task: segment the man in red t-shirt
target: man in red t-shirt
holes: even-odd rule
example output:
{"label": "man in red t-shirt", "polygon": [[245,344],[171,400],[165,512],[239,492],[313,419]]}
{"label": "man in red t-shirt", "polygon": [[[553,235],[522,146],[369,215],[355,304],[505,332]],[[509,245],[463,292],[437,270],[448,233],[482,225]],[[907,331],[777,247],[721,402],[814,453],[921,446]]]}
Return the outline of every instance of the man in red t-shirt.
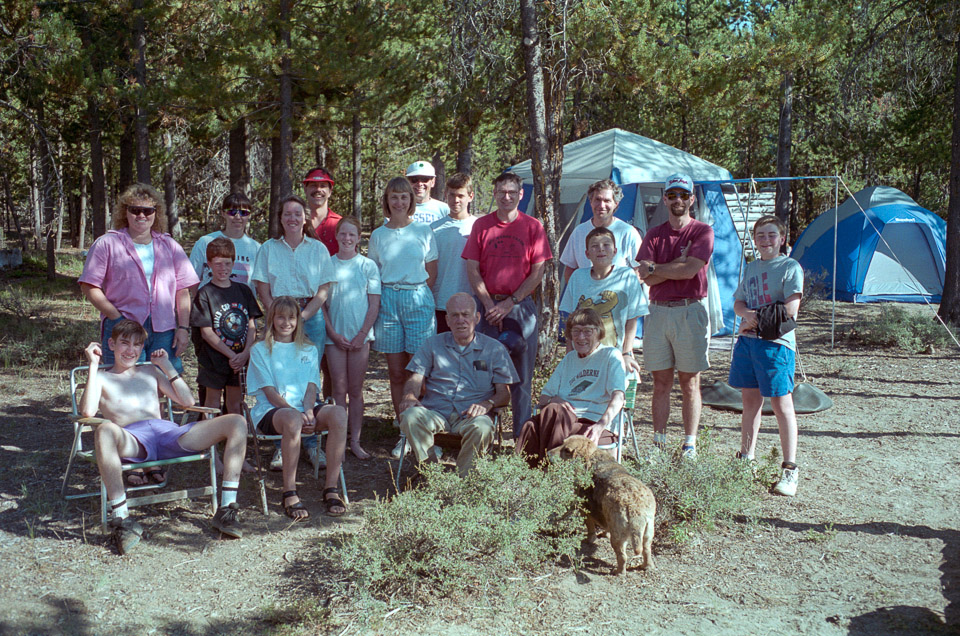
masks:
{"label": "man in red t-shirt", "polygon": [[520,381],[511,386],[511,395],[514,435],[519,435],[520,428],[531,417],[531,384],[538,345],[538,311],[531,295],[541,284],[545,263],[553,257],[541,221],[518,211],[522,194],[522,180],[514,173],[503,173],[493,180],[496,211],[476,220],[462,254],[466,262],[469,282],[482,309],[478,331],[501,341],[509,351]]}
{"label": "man in red t-shirt", "polygon": [[652,414],[655,446],[662,449],[666,446],[666,431],[670,413],[670,397],[676,368],[682,393],[682,415],[685,437],[680,453],[683,458],[690,459],[696,457],[696,440],[701,410],[700,373],[709,368],[708,351],[710,326],[705,299],[707,295],[707,267],[713,251],[714,234],[710,225],[691,218],[691,211],[696,201],[693,181],[688,175],[676,174],[666,179],[664,201],[670,214],[667,222],[650,230],[644,238],[637,257],[641,279],[650,286],[650,313],[644,320],[643,341],[644,366],[653,374]]}
{"label": "man in red t-shirt", "polygon": [[314,232],[314,237],[322,242],[326,247],[331,256],[335,255],[339,250],[336,238],[336,226],[341,216],[329,210],[328,203],[335,183],[328,171],[321,167],[316,167],[308,171],[303,180],[306,201],[309,207],[307,216]]}

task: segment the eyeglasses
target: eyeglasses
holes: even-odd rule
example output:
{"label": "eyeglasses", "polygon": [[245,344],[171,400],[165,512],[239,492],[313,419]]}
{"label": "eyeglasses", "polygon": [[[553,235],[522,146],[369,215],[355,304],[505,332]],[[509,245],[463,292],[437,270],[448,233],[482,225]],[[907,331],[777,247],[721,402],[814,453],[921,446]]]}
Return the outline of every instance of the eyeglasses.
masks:
{"label": "eyeglasses", "polygon": [[427,183],[435,177],[419,176],[413,176],[408,178],[411,183]]}
{"label": "eyeglasses", "polygon": [[666,198],[671,201],[675,200],[679,198],[685,201],[689,200],[692,195],[690,193],[684,192],[678,193],[674,192],[670,192],[666,194]]}
{"label": "eyeglasses", "polygon": [[575,338],[577,337],[590,335],[596,331],[596,327],[583,327],[581,328],[572,328],[570,331],[571,336]]}
{"label": "eyeglasses", "polygon": [[145,218],[153,215],[156,211],[156,207],[136,206],[127,206],[127,212],[135,216],[141,216]]}
{"label": "eyeglasses", "polygon": [[224,212],[232,217],[240,216],[245,218],[251,215],[251,210],[241,209],[229,209]]}
{"label": "eyeglasses", "polygon": [[496,195],[501,195],[511,197],[515,197],[519,195],[520,190],[503,190],[499,189],[494,191]]}

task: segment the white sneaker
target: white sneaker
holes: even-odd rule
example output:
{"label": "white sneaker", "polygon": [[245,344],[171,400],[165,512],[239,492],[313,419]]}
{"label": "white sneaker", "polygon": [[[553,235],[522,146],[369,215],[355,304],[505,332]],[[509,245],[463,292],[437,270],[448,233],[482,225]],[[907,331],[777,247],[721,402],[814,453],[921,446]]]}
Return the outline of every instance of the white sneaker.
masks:
{"label": "white sneaker", "polygon": [[314,469],[325,468],[327,464],[325,455],[322,449],[317,445],[306,449],[308,458]]}
{"label": "white sneaker", "polygon": [[684,444],[681,448],[680,458],[684,460],[691,460],[696,459],[697,455],[696,449],[694,445],[690,445]]}
{"label": "white sneaker", "polygon": [[[395,459],[400,459],[402,450],[404,452],[404,456],[410,452],[411,448],[410,444],[402,437],[391,452],[391,456]],[[401,447],[405,444],[405,448]]]}
{"label": "white sneaker", "polygon": [[270,462],[269,467],[271,471],[282,471],[282,456],[280,448],[276,448],[275,452]]}
{"label": "white sneaker", "polygon": [[443,454],[443,450],[438,446],[435,445],[430,448],[430,453],[434,455],[437,460],[441,459]]}
{"label": "white sneaker", "polygon": [[781,495],[791,497],[795,495],[797,490],[799,468],[790,469],[784,468],[780,479],[773,489],[774,492]]}

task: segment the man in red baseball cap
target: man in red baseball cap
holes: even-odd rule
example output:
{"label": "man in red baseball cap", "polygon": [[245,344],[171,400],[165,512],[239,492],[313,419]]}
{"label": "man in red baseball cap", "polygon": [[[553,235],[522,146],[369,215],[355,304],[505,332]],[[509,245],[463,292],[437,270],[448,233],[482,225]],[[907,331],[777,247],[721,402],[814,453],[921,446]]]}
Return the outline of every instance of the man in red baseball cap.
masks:
{"label": "man in red baseball cap", "polygon": [[335,235],[337,223],[342,217],[329,209],[329,200],[335,183],[329,172],[321,167],[315,167],[307,172],[303,180],[306,201],[309,207],[308,217],[316,238],[325,245],[331,256],[337,253],[338,245]]}

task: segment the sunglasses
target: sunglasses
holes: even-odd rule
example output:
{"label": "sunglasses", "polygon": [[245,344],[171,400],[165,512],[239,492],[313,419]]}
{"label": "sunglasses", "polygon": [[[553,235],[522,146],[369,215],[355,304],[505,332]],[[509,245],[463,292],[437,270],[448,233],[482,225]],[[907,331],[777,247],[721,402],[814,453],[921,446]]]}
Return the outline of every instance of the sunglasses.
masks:
{"label": "sunglasses", "polygon": [[432,180],[434,177],[418,176],[408,178],[411,183],[426,183]]}
{"label": "sunglasses", "polygon": [[686,192],[678,193],[674,192],[666,193],[666,198],[671,201],[675,200],[679,198],[685,201],[689,200],[692,195]]}
{"label": "sunglasses", "polygon": [[246,218],[252,214],[251,210],[241,209],[229,209],[224,212],[229,215],[234,217],[239,216]]}
{"label": "sunglasses", "polygon": [[151,207],[131,206],[127,208],[127,212],[135,216],[141,216],[145,218],[151,216],[156,212],[156,207]]}

